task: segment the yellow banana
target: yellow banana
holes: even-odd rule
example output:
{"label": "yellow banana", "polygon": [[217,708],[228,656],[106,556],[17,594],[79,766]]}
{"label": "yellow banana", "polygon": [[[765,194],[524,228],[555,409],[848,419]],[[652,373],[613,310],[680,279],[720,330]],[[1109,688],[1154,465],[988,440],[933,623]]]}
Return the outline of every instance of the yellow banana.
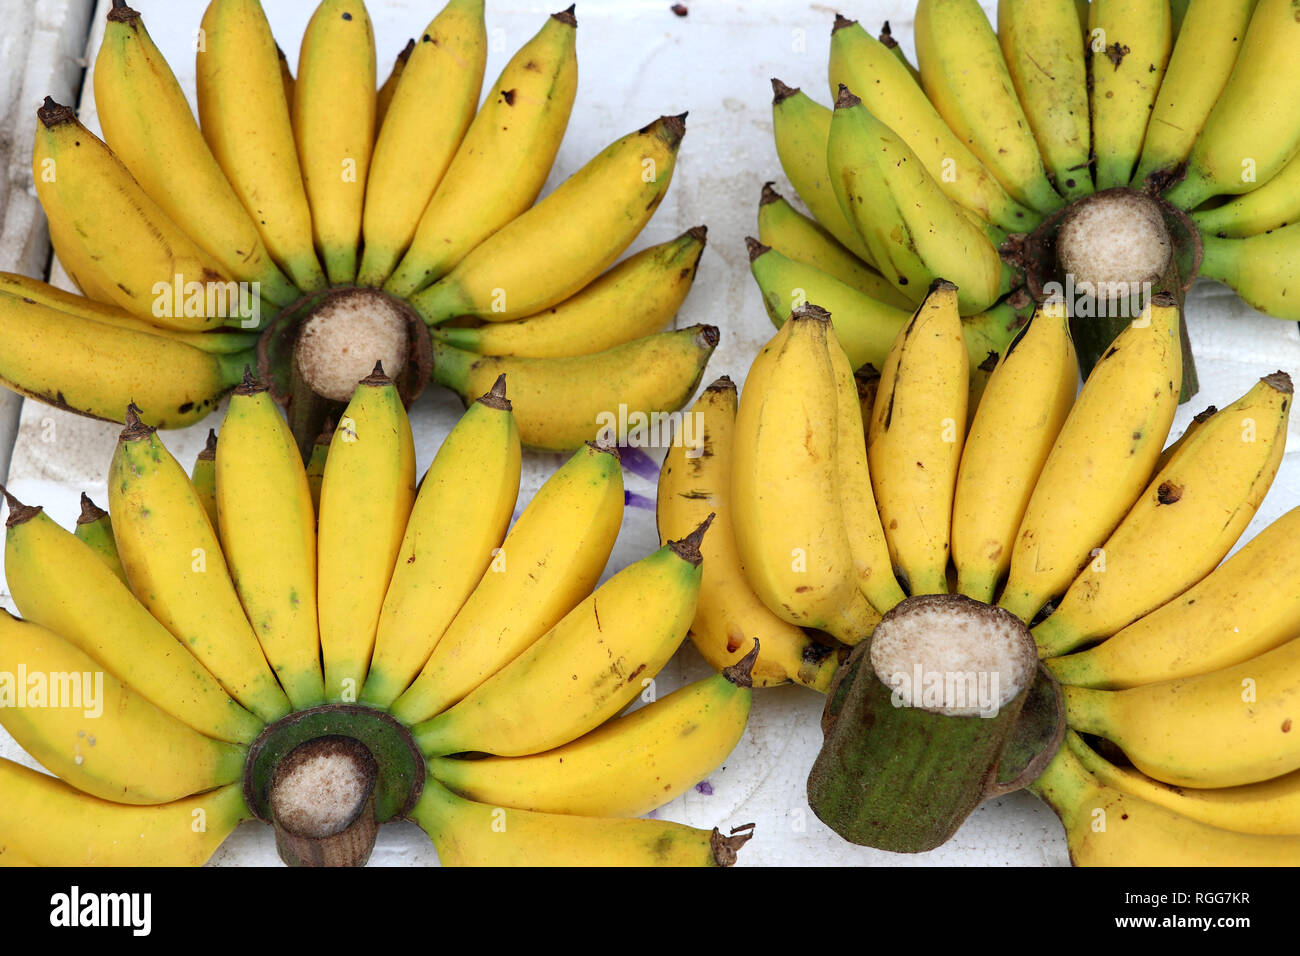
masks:
{"label": "yellow banana", "polygon": [[79,291],[91,301],[108,304],[116,301],[115,296],[120,292],[98,264],[98,254],[92,256],[83,238],[65,224],[62,218],[52,211],[46,213],[48,230],[52,248],[61,265]]}
{"label": "yellow banana", "polygon": [[697,225],[673,240],[647,248],[616,265],[573,296],[540,314],[513,322],[485,324],[477,328],[435,328],[434,337],[454,347],[486,355],[505,355],[535,358],[569,357],[604,351],[662,330],[674,318],[692,285],[706,241],[706,227]]}
{"label": "yellow banana", "polygon": [[1300,151],[1283,168],[1266,183],[1221,205],[1192,212],[1190,217],[1202,234],[1226,238],[1249,237],[1281,228],[1300,219]]}
{"label": "yellow banana", "polygon": [[331,284],[351,284],[357,273],[357,247],[361,234],[364,198],[375,132],[376,58],[372,24],[362,0],[322,0],[305,29],[300,52],[292,113],[296,147],[311,211],[314,239]]}
{"label": "yellow banana", "polygon": [[202,133],[217,163],[252,219],[267,250],[304,293],[324,288],[326,281],[313,244],[312,219],[297,153],[290,114],[294,87],[284,58],[275,41],[259,0],[211,0],[201,24],[205,41],[196,54],[198,116]]}
{"label": "yellow banana", "polygon": [[443,866],[733,866],[738,850],[750,836],[749,830],[725,838],[716,828],[710,832],[663,820],[607,819],[504,809],[460,799],[429,778],[410,817],[429,834]]}
{"label": "yellow banana", "polygon": [[77,521],[74,533],[76,538],[84,543],[95,553],[123,584],[127,584],[126,578],[112,533],[111,521],[108,512],[95,506],[92,500],[83,492],[81,498],[82,511]]}
{"label": "yellow banana", "polygon": [[1092,143],[1095,160],[1094,179],[1098,190],[1126,186],[1133,177],[1172,46],[1172,29],[1168,0],[1093,0],[1089,7],[1088,39]]}
{"label": "yellow banana", "polygon": [[1061,194],[1072,201],[1092,192],[1090,165],[1091,138],[1087,88],[1087,66],[1075,0],[999,0],[997,8],[997,33],[1008,72],[1047,169]]}
{"label": "yellow banana", "polygon": [[67,783],[87,794],[120,803],[157,805],[240,780],[245,754],[244,747],[208,738],[164,712],[103,669],[96,661],[65,639],[39,625],[15,618],[0,608],[0,671],[15,676],[4,682],[6,706],[0,708],[0,722],[22,749]]}
{"label": "yellow banana", "polygon": [[404,66],[382,124],[377,131],[369,169],[362,228],[364,248],[357,277],[358,285],[383,286],[412,240],[424,210],[444,176],[472,120],[479,100],[487,54],[484,0],[450,0],[439,15],[430,22]]}
{"label": "yellow banana", "polygon": [[569,118],[577,87],[576,22],[570,9],[551,16],[541,30],[513,56],[498,79],[488,99],[475,116],[432,198],[420,209],[418,222],[408,250],[383,286],[391,295],[408,296],[442,277],[481,242],[519,216],[532,205],[547,179]]}
{"label": "yellow banana", "polygon": [[31,622],[46,627],[99,663],[149,702],[208,737],[234,742],[249,743],[261,731],[263,722],[235,702],[211,674],[190,653],[178,653],[174,637],[141,604],[96,552],[60,527],[37,508],[27,508],[9,498],[5,560],[7,585],[20,612]]}
{"label": "yellow banana", "polygon": [[1161,453],[1152,472],[1152,478],[1164,469],[1183,448],[1198,429],[1217,413],[1217,406],[1211,405],[1194,416],[1180,437],[1167,446]]}
{"label": "yellow banana", "polygon": [[684,540],[671,543],[616,574],[565,615],[558,623],[453,707],[412,728],[416,744],[428,757],[473,751],[505,756],[536,754],[565,744],[603,724],[641,694],[682,642],[694,616],[700,580],[700,542],[708,521]]}
{"label": "yellow banana", "polygon": [[623,518],[624,493],[621,466],[613,447],[588,445],[578,450],[536,493],[499,548],[492,547],[491,562],[440,639],[436,639],[418,677],[388,710],[407,724],[416,724],[436,715],[463,698],[542,637],[589,593],[604,569]]}
{"label": "yellow banana", "polygon": [[241,282],[256,283],[260,297],[281,306],[295,301],[300,295],[270,257],[253,220],[236,195],[204,139],[184,93],[166,61],[149,36],[139,13],[122,3],[109,9],[103,39],[94,63],[95,106],[107,144],[149,196],[193,241],[217,262],[223,275]]}
{"label": "yellow banana", "polygon": [[489,805],[592,817],[638,817],[664,805],[703,780],[726,760],[744,733],[753,695],[747,667],[761,650],[761,641],[742,663],[703,680],[688,685],[621,718],[610,721],[566,745],[533,756],[466,759],[436,757],[427,762],[430,775],[461,797]]}
{"label": "yellow banana", "polygon": [[1007,583],[1000,600],[1001,606],[1029,622],[1050,599],[1062,594],[1118,524],[1146,484],[1163,446],[1178,403],[1182,353],[1179,346],[1179,308],[1169,295],[1157,294],[1138,319],[1126,326],[1090,373],[1043,466],[1015,538]]}
{"label": "yellow banana", "polygon": [[316,604],[316,532],[315,513],[301,455],[286,421],[265,387],[257,384],[249,374],[232,395],[223,422],[215,459],[215,498],[220,517],[220,537],[236,591],[270,665],[296,711],[325,703]]}
{"label": "yellow banana", "polygon": [[889,21],[885,20],[877,39],[894,54],[896,58],[907,68],[909,73],[917,83],[921,85],[921,78],[919,70],[911,64],[901,46],[893,37]]}
{"label": "yellow banana", "polygon": [[957,307],[957,290],[948,282],[937,281],[911,321],[900,332],[883,367],[871,419],[867,447],[872,482],[892,560],[911,595],[945,593],[954,490],[961,458],[966,419],[969,362]]}
{"label": "yellow banana", "polygon": [[1300,222],[1273,231],[1241,239],[1224,239],[1207,235],[1202,236],[1203,256],[1200,274],[1224,282],[1252,307],[1278,318],[1300,320],[1300,242]]}
{"label": "yellow banana", "polygon": [[330,701],[356,701],[364,684],[385,596],[415,498],[415,456],[411,426],[396,387],[377,362],[375,370],[358,384],[330,442],[321,486],[317,533],[317,603],[326,697]]}
{"label": "yellow banana", "polygon": [[1153,173],[1172,174],[1188,157],[1198,136],[1232,72],[1257,0],[1227,0],[1219,3],[1199,3],[1190,5],[1185,20],[1176,32],[1176,38],[1145,135],[1141,156],[1132,179],[1133,188],[1141,188]]}
{"label": "yellow banana", "polygon": [[[214,530],[220,531],[220,527],[216,488],[216,470],[217,434],[214,429],[209,429],[208,437],[204,448],[198,454],[190,474],[191,481]],[[249,374],[246,367],[245,378]]]}
{"label": "yellow banana", "polygon": [[376,633],[375,650],[361,698],[363,703],[386,709],[410,685],[489,567],[505,535],[517,500],[521,468],[520,444],[503,375],[489,392],[475,401],[445,439],[423,479],[407,524],[392,578],[388,584]]}
{"label": "yellow banana", "polygon": [[642,229],[666,194],[674,170],[676,153],[685,130],[685,115],[663,117],[612,144],[535,205],[475,247],[448,274],[409,300],[431,326],[464,314],[490,321],[504,321],[535,314],[575,294],[616,260]]}
{"label": "yellow banana", "polygon": [[1058,300],[1043,304],[1001,356],[987,384],[965,441],[954,493],[951,544],[960,594],[991,604],[998,585],[1010,566],[1012,547],[1038,477],[1074,401],[1077,388],[1077,365],[1064,304]]}
{"label": "yellow banana", "polygon": [[415,48],[415,42],[414,38],[409,38],[406,44],[396,57],[389,75],[377,91],[376,98],[376,115],[375,136],[378,137],[380,130],[407,61]]}
{"label": "yellow banana", "polygon": [[634,427],[661,427],[671,422],[671,414],[687,404],[719,339],[718,329],[709,325],[697,325],[645,337],[592,355],[552,358],[527,358],[480,356],[434,341],[432,380],[457,392],[468,403],[474,396],[485,393],[502,373],[507,375],[521,440],[528,447],[552,451],[571,450],[596,437],[613,433],[622,423]]}
{"label": "yellow banana", "polygon": [[1300,509],[1292,509],[1262,531],[1222,565],[1177,598],[1137,620],[1094,648],[1044,662],[1062,683],[1106,689],[1120,689],[1172,679],[1194,676],[1233,666],[1278,647],[1300,633],[1300,592],[1290,585],[1300,555]]}
{"label": "yellow banana", "polygon": [[977,0],[920,0],[916,10],[915,34],[919,68],[924,90],[940,115],[1013,199],[1040,212],[1052,212],[1064,203],[1048,179],[1036,141],[1016,93],[995,33]]}
{"label": "yellow banana", "polygon": [[128,409],[127,426],[120,435],[109,471],[109,508],[118,549],[133,590],[153,616],[202,662],[235,699],[268,723],[288,714],[291,705],[277,682],[241,606],[215,531],[187,475],[150,430]]}
{"label": "yellow banana", "polygon": [[309,458],[305,465],[306,475],[311,493],[314,514],[319,514],[320,489],[323,479],[325,464],[335,428],[333,420],[327,418],[322,431],[316,438]]}
{"label": "yellow banana", "polygon": [[667,452],[658,478],[657,525],[661,544],[684,537],[712,513],[715,519],[700,547],[704,562],[696,613],[690,629],[691,642],[716,671],[735,665],[759,644],[758,658],[753,662],[751,680],[756,687],[773,686],[793,681],[825,693],[839,661],[832,647],[814,642],[799,628],[774,615],[755,594],[746,579],[737,549],[731,506],[731,480],[737,398],[735,385],[725,376],[708,387],[686,416]]}
{"label": "yellow banana", "polygon": [[6,796],[0,811],[0,842],[26,856],[39,865],[71,867],[100,866],[195,866],[204,864],[241,821],[253,818],[245,806],[240,783],[229,784],[216,790],[161,805],[144,807],[125,805],[88,796],[62,782],[8,760],[0,759],[0,785]]}
{"label": "yellow banana", "polygon": [[1156,475],[1100,550],[1102,554],[1080,573],[1050,616],[1033,630],[1041,657],[1055,657],[1092,640],[1109,636],[1206,577],[1228,552],[1254,516],[1281,464],[1293,391],[1291,381],[1284,372],[1265,377],[1241,399],[1214,416],[1198,430],[1168,466]]}
{"label": "yellow banana", "polygon": [[292,107],[294,96],[295,80],[285,54],[278,44],[275,47],[277,58],[282,91],[289,110],[290,119],[292,119]]}

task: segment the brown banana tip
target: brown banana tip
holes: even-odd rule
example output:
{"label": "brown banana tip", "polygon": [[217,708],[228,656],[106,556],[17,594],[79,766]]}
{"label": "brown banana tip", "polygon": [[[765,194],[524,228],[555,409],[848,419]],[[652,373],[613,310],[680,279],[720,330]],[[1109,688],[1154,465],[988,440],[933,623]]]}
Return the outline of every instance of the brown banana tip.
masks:
{"label": "brown banana tip", "polygon": [[44,99],[42,104],[37,111],[38,119],[46,129],[50,129],[65,123],[74,122],[76,118],[75,108],[57,103],[52,97],[47,95]]}
{"label": "brown banana tip", "polygon": [[615,460],[621,462],[621,455],[616,444],[612,442],[598,439],[593,441],[587,441],[585,444],[596,452],[609,454],[613,456]]}
{"label": "brown banana tip", "polygon": [[704,245],[707,241],[707,225],[702,224],[686,230],[686,235],[690,237],[694,240]]}
{"label": "brown banana tip", "polygon": [[705,390],[707,392],[735,391],[736,387],[734,381],[727,375],[722,375],[707,386]]}
{"label": "brown banana tip", "polygon": [[760,207],[766,205],[779,201],[783,198],[775,189],[773,181],[768,181],[763,184],[760,200]]}
{"label": "brown banana tip", "polygon": [[839,84],[838,93],[834,106],[835,109],[846,109],[858,106],[861,102],[860,98],[851,92],[845,84]]}
{"label": "brown banana tip", "polygon": [[139,20],[140,14],[136,11],[127,5],[126,0],[112,0],[112,8],[108,11],[106,19],[110,22],[117,22],[128,23]]}
{"label": "brown banana tip", "polygon": [[513,407],[506,395],[506,373],[500,373],[489,392],[478,398],[478,402],[490,408],[503,411],[511,411]]}
{"label": "brown banana tip", "polygon": [[751,263],[764,254],[769,251],[771,247],[763,244],[757,239],[747,236],[745,239],[749,260]]}
{"label": "brown banana tip", "polygon": [[832,30],[832,35],[842,29],[855,25],[857,21],[845,17],[837,12],[835,15],[835,19]]}
{"label": "brown banana tip", "polygon": [[717,828],[713,829],[710,839],[711,848],[716,864],[725,867],[733,866],[736,862],[738,851],[752,838],[755,826],[752,822],[733,828],[729,836],[723,836]]}
{"label": "brown banana tip", "polygon": [[124,420],[124,428],[119,436],[119,441],[133,441],[146,438],[154,431],[143,422],[141,409],[133,403],[128,404]]}
{"label": "brown banana tip", "polygon": [[890,50],[898,46],[898,42],[892,37],[892,33],[889,21],[887,19],[883,24],[880,32],[877,39]]}
{"label": "brown banana tip", "polygon": [[392,380],[388,377],[383,368],[381,361],[376,361],[375,365],[371,373],[360,381],[358,385],[377,386],[383,386],[392,384]]}
{"label": "brown banana tip", "polygon": [[928,289],[927,294],[932,294],[940,290],[957,292],[958,286],[954,283],[941,277],[933,280]]}
{"label": "brown banana tip", "polygon": [[760,652],[760,644],[759,639],[755,637],[750,651],[734,664],[724,668],[721,672],[722,676],[730,682],[740,687],[753,687],[752,672]]}
{"label": "brown banana tip", "polygon": [[777,78],[773,77],[770,82],[773,90],[773,105],[777,105],[799,92],[799,88],[795,87],[790,87]]}
{"label": "brown banana tip", "polygon": [[277,42],[276,46],[276,50],[279,61],[287,61],[287,56]]}
{"label": "brown banana tip", "polygon": [[327,417],[323,424],[322,430],[313,443],[319,445],[328,445],[331,443],[333,434],[336,428],[336,421],[331,417]]}
{"label": "brown banana tip", "polygon": [[256,394],[267,391],[267,386],[260,384],[253,372],[251,365],[246,364],[242,381],[237,385],[233,391],[235,395],[247,396]]}
{"label": "brown banana tip", "polygon": [[1212,404],[1194,416],[1194,421],[1200,425],[1218,412],[1218,407]]}
{"label": "brown banana tip", "polygon": [[397,60],[404,64],[408,61],[410,56],[414,50],[416,45],[414,38],[408,38],[407,42],[397,56]]}
{"label": "brown banana tip", "polygon": [[812,303],[807,303],[794,310],[791,316],[791,320],[811,320],[829,323],[831,320],[831,313],[827,310],[819,306]]}
{"label": "brown banana tip", "polygon": [[3,496],[8,507],[9,511],[5,524],[6,528],[11,528],[29,520],[42,512],[42,506],[27,506],[14,497],[4,485],[0,485],[0,492]]}
{"label": "brown banana tip", "polygon": [[1261,381],[1267,384],[1277,391],[1283,394],[1293,394],[1293,385],[1291,377],[1284,371],[1280,370],[1262,378]]}
{"label": "brown banana tip", "polygon": [[986,372],[990,372],[994,371],[1000,358],[1000,354],[994,350],[989,350],[985,359],[977,366],[978,370]]}
{"label": "brown banana tip", "polygon": [[705,534],[717,515],[711,512],[698,527],[683,539],[676,541],[670,541],[668,545],[679,558],[695,566],[699,566],[702,562],[702,557],[699,548]]}
{"label": "brown banana tip", "polygon": [[576,4],[571,4],[568,8],[562,11],[552,14],[552,18],[572,27],[576,27],[577,23],[575,13]]}
{"label": "brown banana tip", "polygon": [[89,495],[83,492],[80,499],[81,512],[76,522],[77,526],[93,523],[108,515],[108,513],[104,510],[95,505]]}
{"label": "brown banana tip", "polygon": [[868,362],[854,371],[855,379],[861,382],[869,382],[881,379],[881,374],[872,363]]}
{"label": "brown banana tip", "polygon": [[1164,308],[1172,307],[1176,305],[1176,299],[1171,293],[1162,291],[1157,293],[1151,297],[1150,302],[1152,305]]}
{"label": "brown banana tip", "polygon": [[218,443],[218,435],[215,429],[210,429],[206,441],[205,446],[197,456],[198,460],[213,461],[215,460]]}
{"label": "brown banana tip", "polygon": [[706,324],[698,326],[699,330],[698,336],[701,344],[709,350],[715,349],[720,340],[720,330],[715,326]]}

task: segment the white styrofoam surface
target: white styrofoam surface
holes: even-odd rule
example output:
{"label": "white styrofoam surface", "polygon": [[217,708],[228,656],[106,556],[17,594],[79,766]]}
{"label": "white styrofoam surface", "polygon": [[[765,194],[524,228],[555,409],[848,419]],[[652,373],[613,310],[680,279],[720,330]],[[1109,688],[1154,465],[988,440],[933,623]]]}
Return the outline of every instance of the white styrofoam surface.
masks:
{"label": "white styrofoam surface", "polygon": [[[570,127],[547,190],[614,139],[660,115],[689,109],[688,129],[669,196],[631,251],[671,238],[698,222],[709,225],[709,240],[694,288],[676,324],[710,322],[722,328],[722,341],[706,373],[705,382],[725,373],[741,384],[751,358],[772,332],[748,269],[743,237],[753,233],[760,185],[771,178],[793,200],[772,146],[769,78],[776,76],[827,103],[825,70],[833,8],[819,3],[739,2],[689,3],[689,17],[674,17],[666,0],[578,4],[580,85]],[[787,686],[758,693],[746,737],[702,792],[691,791],[658,812],[658,816],[700,826],[758,823],[757,835],[740,857],[748,865],[1059,865],[1066,862],[1063,835],[1053,813],[1024,792],[991,802],[978,810],[949,844],[927,855],[901,856],[847,845],[807,811],[803,783],[820,741],[820,695]],[[1188,298],[1188,316],[1201,379],[1201,394],[1177,415],[1171,438],[1206,404],[1225,405],[1244,393],[1259,376],[1280,368],[1300,374],[1300,335],[1295,324],[1256,314],[1221,286],[1200,282]],[[83,489],[103,504],[105,473],[119,429],[28,402],[9,479],[15,493],[71,526]],[[149,29],[188,92],[194,94],[193,37],[205,0],[135,0]],[[533,34],[558,2],[488,2],[489,83],[517,47]],[[435,15],[441,4],[371,0],[382,78],[401,46]],[[421,471],[460,412],[459,402],[448,392],[432,388],[411,411]],[[372,862],[382,865],[430,864],[437,859],[423,834],[410,823],[384,828]],[[1291,454],[1244,540],[1300,501],[1300,449],[1292,423]],[[244,824],[216,855],[217,864],[270,864],[276,861],[271,831],[260,824]],[[839,9],[873,30],[886,18],[910,54],[912,0],[859,0]],[[657,547],[652,511],[629,506],[620,540],[606,573],[612,573]],[[276,36],[292,63],[313,4],[306,0],[264,1]],[[688,644],[658,678],[659,694],[706,675],[708,669]],[[220,410],[205,423],[163,436],[170,450],[187,466],[202,447],[208,427],[220,423]],[[520,501],[521,508],[562,457],[528,454]],[[628,490],[653,500],[654,478],[628,473]],[[7,737],[0,736],[0,754],[32,764]],[[81,119],[98,130],[88,82]],[[90,43],[97,48],[102,8]]]}

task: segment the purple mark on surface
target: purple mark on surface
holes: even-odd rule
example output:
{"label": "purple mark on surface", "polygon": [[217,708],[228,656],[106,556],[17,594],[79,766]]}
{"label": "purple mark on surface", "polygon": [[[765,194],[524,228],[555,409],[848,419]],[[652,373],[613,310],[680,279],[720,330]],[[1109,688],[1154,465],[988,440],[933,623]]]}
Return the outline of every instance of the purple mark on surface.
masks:
{"label": "purple mark on surface", "polygon": [[656,507],[655,499],[630,491],[625,491],[625,505],[650,511],[654,511]]}
{"label": "purple mark on surface", "polygon": [[659,464],[649,455],[639,447],[620,445],[618,449],[623,466],[626,470],[643,478],[657,480],[660,469]]}
{"label": "purple mark on surface", "polygon": [[712,796],[714,792],[712,785],[706,780],[695,785],[695,790],[699,793],[706,796]]}

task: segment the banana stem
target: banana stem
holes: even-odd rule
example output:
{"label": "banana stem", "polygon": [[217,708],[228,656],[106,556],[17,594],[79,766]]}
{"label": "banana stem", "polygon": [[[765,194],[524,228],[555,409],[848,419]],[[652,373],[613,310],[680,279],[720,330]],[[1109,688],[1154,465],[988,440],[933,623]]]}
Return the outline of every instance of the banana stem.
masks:
{"label": "banana stem", "polygon": [[372,851],[379,827],[375,809],[375,790],[379,769],[373,754],[360,742],[349,737],[333,735],[311,739],[297,746],[278,764],[270,784],[269,800],[278,853],[289,866],[364,866]]}

